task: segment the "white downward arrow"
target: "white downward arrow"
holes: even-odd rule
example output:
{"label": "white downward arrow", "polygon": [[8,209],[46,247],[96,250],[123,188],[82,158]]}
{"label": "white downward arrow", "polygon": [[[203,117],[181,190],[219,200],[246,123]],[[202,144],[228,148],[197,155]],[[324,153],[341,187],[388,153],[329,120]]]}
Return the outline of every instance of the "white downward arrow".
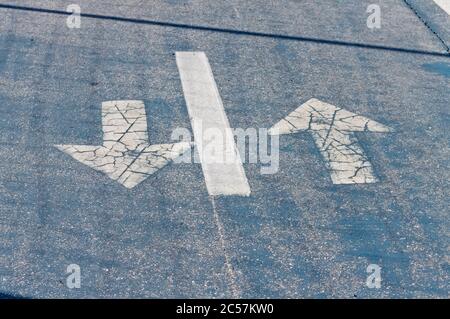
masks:
{"label": "white downward arrow", "polygon": [[372,166],[363,150],[359,145],[356,138],[352,132],[360,132],[364,131],[377,132],[389,132],[390,128],[384,125],[335,106],[316,99],[311,99],[291,113],[286,117],[272,127],[269,132],[272,135],[295,133],[301,131],[307,131],[313,136],[314,140],[322,155],[330,172],[333,184],[346,184],[369,183],[377,182]]}
{"label": "white downward arrow", "polygon": [[102,103],[103,146],[79,145],[55,145],[58,149],[70,155],[75,159],[88,166],[105,174],[128,188],[133,188],[172,160],[181,155],[192,146],[185,142],[169,144],[150,145],[148,140],[147,123],[144,101],[108,101]]}

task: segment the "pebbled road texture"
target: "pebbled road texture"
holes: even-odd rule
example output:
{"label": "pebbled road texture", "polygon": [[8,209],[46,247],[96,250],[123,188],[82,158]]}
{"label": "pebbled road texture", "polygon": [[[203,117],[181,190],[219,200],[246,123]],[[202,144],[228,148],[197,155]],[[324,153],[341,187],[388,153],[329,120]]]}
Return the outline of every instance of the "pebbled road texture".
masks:
{"label": "pebbled road texture", "polygon": [[[418,5],[416,1],[307,0],[299,1],[222,1],[180,0],[37,1],[0,1],[0,228],[0,295],[33,298],[155,297],[342,298],[449,298],[449,104],[450,98],[449,19],[431,1]],[[388,134],[354,133],[371,163],[379,183],[335,186],[312,137],[306,132],[280,136],[280,170],[274,175],[260,175],[260,164],[243,164],[253,193],[248,197],[208,197],[200,164],[170,164],[131,190],[60,152],[53,145],[102,145],[101,102],[138,99],[145,102],[151,145],[171,143],[171,132],[178,127],[191,128],[175,59],[175,51],[204,51],[209,60],[232,128],[269,128],[307,101],[316,98],[388,126],[395,131]],[[65,7],[76,1],[83,13],[81,29],[68,29],[66,23]],[[380,3],[382,16],[381,29],[371,30],[366,25],[368,4]],[[66,266],[76,263],[81,266],[81,289],[66,288]],[[382,288],[368,289],[366,268],[371,263],[382,267]]]}

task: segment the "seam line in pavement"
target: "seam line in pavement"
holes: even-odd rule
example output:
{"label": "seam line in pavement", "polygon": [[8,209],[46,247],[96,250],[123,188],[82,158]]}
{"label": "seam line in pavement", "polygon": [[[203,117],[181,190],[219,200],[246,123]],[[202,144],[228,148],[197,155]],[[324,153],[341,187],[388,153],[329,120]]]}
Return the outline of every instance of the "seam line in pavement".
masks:
{"label": "seam line in pavement", "polygon": [[[367,44],[355,42],[349,42],[338,40],[323,39],[317,38],[299,36],[276,34],[252,31],[245,31],[197,25],[182,24],[173,22],[149,20],[142,19],[103,15],[99,14],[81,13],[81,17],[96,19],[102,19],[123,22],[158,26],[162,27],[181,28],[202,31],[223,33],[247,36],[251,36],[265,38],[271,38],[294,41],[306,42],[338,46],[346,46],[359,48],[389,51],[414,54],[418,54],[434,56],[450,57],[450,52],[436,52],[416,49],[412,49],[396,47],[392,47],[374,44]],[[0,4],[0,8],[5,9],[61,15],[68,16],[73,13],[58,10],[33,7],[29,7],[6,4]]]}
{"label": "seam line in pavement", "polygon": [[437,38],[442,44],[448,53],[450,54],[450,49],[449,45],[447,45],[443,38],[431,27],[413,6],[408,0],[403,0],[403,1],[418,18]]}
{"label": "seam line in pavement", "polygon": [[238,299],[240,296],[239,289],[236,283],[236,278],[234,270],[232,264],[231,264],[229,255],[228,255],[225,243],[223,224],[220,220],[216,206],[214,196],[209,196],[212,205],[215,222],[218,229],[220,244],[222,250],[224,254],[226,271],[228,275],[232,294],[232,298]]}

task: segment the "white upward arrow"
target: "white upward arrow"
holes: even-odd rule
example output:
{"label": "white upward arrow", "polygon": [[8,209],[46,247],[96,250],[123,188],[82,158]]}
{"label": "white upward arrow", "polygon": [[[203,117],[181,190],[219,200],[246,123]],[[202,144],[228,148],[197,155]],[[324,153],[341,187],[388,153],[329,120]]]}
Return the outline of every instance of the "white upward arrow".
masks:
{"label": "white upward arrow", "polygon": [[169,144],[149,145],[145,107],[144,101],[108,101],[102,103],[103,146],[79,145],[55,145],[58,149],[68,154],[82,163],[96,170],[101,171],[127,188],[133,188],[172,160],[181,155],[191,147],[190,143],[184,142]]}
{"label": "white upward arrow", "polygon": [[301,131],[307,131],[313,136],[314,140],[322,155],[330,172],[333,184],[346,184],[369,183],[377,182],[372,166],[356,138],[352,132],[360,132],[364,131],[373,132],[389,132],[390,128],[384,125],[335,106],[316,99],[311,99],[299,107],[271,128],[269,134],[274,135],[295,133]]}

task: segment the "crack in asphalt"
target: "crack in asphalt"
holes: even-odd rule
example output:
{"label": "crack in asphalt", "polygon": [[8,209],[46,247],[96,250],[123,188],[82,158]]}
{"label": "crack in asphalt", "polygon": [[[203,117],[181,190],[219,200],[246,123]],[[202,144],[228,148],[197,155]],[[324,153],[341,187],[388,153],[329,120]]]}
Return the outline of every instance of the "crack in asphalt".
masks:
{"label": "crack in asphalt", "polygon": [[403,0],[403,1],[406,5],[417,17],[427,28],[431,33],[433,33],[442,44],[447,52],[448,53],[450,54],[450,46],[446,44],[445,40],[435,31],[432,27],[419,13],[414,7],[408,0]]}

